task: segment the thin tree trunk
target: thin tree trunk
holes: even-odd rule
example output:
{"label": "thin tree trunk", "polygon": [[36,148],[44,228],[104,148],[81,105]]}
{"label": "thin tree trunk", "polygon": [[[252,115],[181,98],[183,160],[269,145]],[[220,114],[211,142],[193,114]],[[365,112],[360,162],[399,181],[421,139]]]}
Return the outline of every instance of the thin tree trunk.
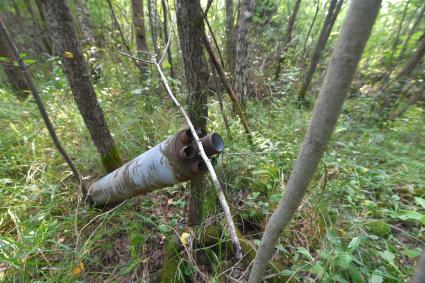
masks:
{"label": "thin tree trunk", "polygon": [[224,62],[223,57],[221,53],[221,49],[220,48],[217,40],[210,24],[207,16],[208,12],[208,10],[205,12],[201,11],[204,17],[204,20],[208,28],[208,30],[210,34],[216,48],[217,53],[220,59],[221,64],[223,67],[225,63]]}
{"label": "thin tree trunk", "polygon": [[409,60],[408,61],[405,66],[400,72],[398,76],[398,78],[405,77],[409,76],[416,67],[421,61],[425,54],[425,32],[421,35],[421,39],[418,46],[416,50]]}
{"label": "thin tree trunk", "polygon": [[[155,14],[153,5],[152,0],[149,0],[148,1],[148,12],[150,29],[152,42],[154,49],[155,54],[158,56],[160,55],[159,49],[158,46],[158,42],[156,30],[156,24],[155,19],[156,15]],[[155,0],[153,0],[153,1],[157,1]]]}
{"label": "thin tree trunk", "polygon": [[16,0],[9,0],[11,1],[14,8],[15,14],[15,16],[19,17],[21,16],[21,12],[19,8],[19,6]]}
{"label": "thin tree trunk", "polygon": [[112,21],[112,25],[114,29],[118,30],[119,35],[121,39],[121,42],[124,46],[134,64],[141,74],[143,76],[145,72],[142,66],[139,61],[136,60],[133,55],[130,47],[128,42],[126,41],[124,33],[118,20],[115,13],[111,0],[107,0],[107,1],[110,11]]}
{"label": "thin tree trunk", "polygon": [[210,43],[206,34],[204,32],[203,38],[203,42],[206,50],[214,67],[217,72],[222,83],[231,100],[236,113],[240,118],[249,142],[251,145],[253,144],[252,137],[245,114],[238,98],[235,94],[228,81],[226,77],[225,72],[215,55],[213,51]]}
{"label": "thin tree trunk", "polygon": [[4,71],[18,99],[23,100],[28,97],[30,88],[25,79],[22,69],[15,66],[14,65],[15,58],[12,52],[8,46],[7,39],[2,35],[0,35],[0,57],[4,57],[7,58],[7,61],[0,62],[3,66]]}
{"label": "thin tree trunk", "polygon": [[26,0],[26,6],[28,11],[31,16],[32,21],[34,26],[37,30],[37,31],[42,38],[42,41],[45,49],[48,54],[52,54],[51,44],[50,44],[49,40],[45,35],[44,30],[36,16],[36,14],[32,5],[31,0]]}
{"label": "thin tree trunk", "polygon": [[[131,0],[133,24],[135,29],[135,38],[137,51],[141,53],[144,52],[149,52],[147,43],[144,17],[143,0]],[[140,66],[145,70],[149,70],[149,66],[148,63],[143,62],[139,62]]]}
{"label": "thin tree trunk", "polygon": [[315,13],[314,15],[307,34],[306,39],[304,43],[301,55],[301,61],[300,65],[302,69],[303,68],[305,63],[305,55],[307,48],[307,44],[309,40],[310,36],[311,33],[316,21],[318,13],[320,9],[320,0],[316,0],[316,8]]}
{"label": "thin tree trunk", "polygon": [[256,283],[262,280],[267,265],[272,255],[276,243],[282,231],[286,227],[299,206],[310,182],[328,144],[333,132],[344,102],[346,98],[358,64],[379,10],[381,0],[357,0],[351,2],[339,39],[334,49],[316,105],[307,132],[280,203],[268,222],[259,247],[249,278],[249,283]]}
{"label": "thin tree trunk", "polygon": [[315,71],[320,60],[321,55],[324,48],[327,42],[331,31],[338,15],[343,2],[343,0],[331,0],[331,1],[325,21],[323,25],[317,42],[313,52],[312,58],[310,62],[309,68],[304,78],[300,89],[298,93],[298,98],[304,99],[306,95],[309,86],[313,77]]}
{"label": "thin tree trunk", "polygon": [[226,8],[225,6],[226,12],[226,57],[227,69],[233,77],[235,69],[236,59],[236,37],[235,33],[234,12],[234,0],[226,0],[225,2]]}
{"label": "thin tree trunk", "polygon": [[[207,86],[209,74],[202,44],[202,37],[204,33],[204,23],[199,0],[178,0],[176,10],[178,31],[183,60],[185,69],[185,73],[188,89],[188,97],[189,115],[192,122],[196,128],[206,128],[208,112],[207,97]],[[190,225],[197,225],[201,223],[202,207],[203,199],[205,195],[205,188],[206,184],[205,179],[201,178],[189,182],[190,190],[189,211],[188,213]]]}
{"label": "thin tree trunk", "polygon": [[73,20],[68,7],[63,0],[41,0],[41,6],[48,22],[56,53],[60,56],[63,66],[64,71],[68,79],[75,101],[84,120],[85,124],[98,151],[101,156],[104,168],[109,172],[119,167],[122,163],[119,154],[107,125],[103,112],[97,100],[95,92],[89,76],[87,65],[84,59],[80,44],[77,37],[74,27]]}
{"label": "thin tree trunk", "polygon": [[388,120],[392,121],[399,117],[400,117],[409,109],[411,105],[413,105],[421,98],[425,98],[425,93],[421,92],[419,92],[419,93],[411,95],[408,99],[408,100],[405,104],[399,111],[395,112],[389,113],[388,118]]}
{"label": "thin tree trunk", "polygon": [[[378,95],[378,98],[382,97],[382,101],[380,101],[378,111],[376,112],[381,113],[379,120],[384,120],[388,117],[384,112],[392,108],[394,101],[394,96],[386,92],[392,85],[394,83],[405,77],[410,76],[413,71],[421,61],[425,54],[425,32],[421,38],[419,45],[414,53],[410,58],[403,68],[399,73],[394,79],[390,81],[381,88]],[[376,105],[373,105],[371,110],[375,110]]]}
{"label": "thin tree trunk", "polygon": [[288,21],[287,29],[284,37],[283,42],[278,48],[278,58],[276,70],[274,78],[276,80],[278,80],[281,70],[281,68],[284,63],[286,54],[289,48],[290,43],[292,39],[292,33],[294,25],[301,2],[301,0],[296,0],[294,8]]}
{"label": "thin tree trunk", "polygon": [[392,52],[391,56],[392,58],[394,54],[397,47],[399,43],[401,32],[406,16],[409,4],[410,4],[410,0],[407,0],[403,11],[402,17],[401,17],[397,31],[397,32],[392,48]]}
{"label": "thin tree trunk", "polygon": [[249,35],[251,27],[252,17],[254,12],[255,4],[255,0],[242,0],[239,24],[237,36],[237,52],[235,72],[235,85],[234,89],[236,94],[239,98],[239,100],[242,106],[245,107],[245,103],[244,102],[249,93],[250,85],[249,75],[250,55],[250,37]]}
{"label": "thin tree trunk", "polygon": [[88,44],[86,45],[92,46],[95,44],[94,39],[92,35],[92,31],[90,25],[90,18],[87,4],[87,0],[74,0],[75,5],[81,31],[84,39],[83,44]]}
{"label": "thin tree trunk", "polygon": [[330,21],[328,25],[327,24],[326,37],[328,39],[331,33],[337,18],[344,2],[344,0],[339,0],[330,18]]}
{"label": "thin tree trunk", "polygon": [[425,4],[424,4],[417,18],[409,32],[409,33],[405,41],[398,57],[398,61],[403,58],[403,56],[407,48],[409,42],[412,36],[415,32],[421,21],[425,13]]}
{"label": "thin tree trunk", "polygon": [[[162,9],[163,13],[163,30],[164,34],[165,44],[165,46],[170,39],[169,37],[168,24],[168,17],[169,13],[168,12],[166,0],[161,0]],[[170,66],[169,73],[170,71],[170,77],[174,79],[175,77],[173,63],[172,58],[171,47],[167,48],[167,59]]]}
{"label": "thin tree trunk", "polygon": [[416,268],[416,271],[410,282],[411,283],[421,283],[425,282],[425,251],[424,251],[420,259],[418,260]]}
{"label": "thin tree trunk", "polygon": [[5,26],[1,17],[0,18],[0,38],[2,38],[0,42],[3,42],[5,48],[9,50],[8,53],[12,55],[11,59],[12,59],[17,61],[22,72],[22,74],[26,82],[26,84],[31,92],[36,103],[43,120],[49,133],[56,148],[62,156],[70,168],[81,187],[83,194],[87,193],[83,182],[83,178],[70,157],[65,150],[61,144],[56,134],[54,127],[49,118],[48,114],[40,97],[38,93],[27,66],[20,57],[20,53],[9,34]]}

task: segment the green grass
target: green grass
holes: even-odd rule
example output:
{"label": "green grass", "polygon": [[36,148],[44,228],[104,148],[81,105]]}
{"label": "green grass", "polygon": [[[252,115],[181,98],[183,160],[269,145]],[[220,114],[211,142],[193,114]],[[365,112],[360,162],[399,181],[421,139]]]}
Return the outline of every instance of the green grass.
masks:
{"label": "green grass", "polygon": [[[0,89],[0,260],[0,279],[19,282],[38,281],[101,281],[107,279],[118,282],[125,280],[140,281],[148,274],[160,274],[165,237],[185,231],[186,190],[181,185],[130,200],[109,213],[103,214],[78,201],[79,189],[68,168],[54,148],[33,102],[20,103],[7,89]],[[410,277],[424,241],[425,217],[425,172],[424,109],[413,108],[401,119],[381,129],[369,121],[364,110],[370,103],[360,98],[349,100],[337,126],[335,134],[301,208],[276,247],[277,259],[288,266],[281,273],[298,280],[309,278],[329,282],[402,282]],[[226,140],[226,149],[217,162],[216,168],[219,176],[225,182],[228,198],[245,223],[239,227],[247,238],[258,244],[260,237],[259,231],[277,204],[290,173],[308,124],[311,111],[298,108],[292,99],[278,97],[272,101],[248,103],[249,117],[257,150],[253,152],[247,143],[241,126],[232,114],[230,105],[226,103],[227,114],[231,121],[232,140]],[[136,95],[130,79],[121,81],[112,79],[97,86],[97,92],[115,140],[126,162],[185,126],[184,122],[162,90],[154,86],[146,90],[150,96]],[[87,179],[103,175],[101,161],[90,139],[59,69],[54,69],[55,80],[39,84],[43,98],[63,144]],[[210,130],[225,134],[217,101],[211,97],[209,119]],[[216,214],[221,213],[212,189],[208,188],[206,219],[220,222]],[[196,278],[196,272],[183,252],[180,270],[184,276]],[[216,258],[208,274],[216,279],[229,265]],[[111,78],[121,71],[118,66],[106,71]],[[215,256],[212,248],[204,251],[211,258]],[[180,100],[184,102],[184,93],[177,92]],[[325,167],[327,171],[326,186],[324,180]],[[183,87],[174,81],[174,88]]]}

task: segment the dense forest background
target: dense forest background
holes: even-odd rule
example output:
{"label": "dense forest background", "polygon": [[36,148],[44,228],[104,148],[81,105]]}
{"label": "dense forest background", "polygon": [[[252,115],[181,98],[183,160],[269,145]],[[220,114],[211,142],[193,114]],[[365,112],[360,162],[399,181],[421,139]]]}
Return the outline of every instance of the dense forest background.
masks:
{"label": "dense forest background", "polygon": [[[0,280],[15,282],[244,282],[257,282],[249,270],[261,260],[254,261],[269,220],[290,195],[284,193],[290,178],[311,171],[299,200],[290,203],[297,211],[289,224],[282,224],[273,253],[262,280],[269,282],[408,282],[425,246],[425,112],[425,3],[421,0],[383,0],[376,18],[364,19],[365,30],[372,29],[371,34],[344,36],[342,31],[350,32],[350,4],[366,0],[219,0],[213,1],[163,0],[5,0],[0,2],[0,17],[20,53],[17,59],[3,29],[0,40]],[[85,202],[83,195],[93,182],[183,129],[187,128],[186,121],[167,93],[164,84],[168,84],[197,129],[201,127],[221,134],[225,142],[225,150],[211,161],[227,199],[244,256],[236,259],[226,219],[216,195],[216,185],[208,176],[129,199],[118,205],[100,209]],[[347,40],[368,42],[364,49],[359,47],[360,63],[339,60],[354,50],[342,48]],[[324,143],[306,157],[318,162],[311,168],[299,167],[310,137]],[[69,161],[65,160],[39,112],[41,101]],[[342,110],[318,107],[321,96],[344,103]],[[346,90],[336,87],[348,71],[356,75],[346,83]],[[39,97],[38,101],[25,74],[29,73]],[[328,128],[326,122],[338,120],[336,126]],[[332,134],[330,142],[319,135]]]}

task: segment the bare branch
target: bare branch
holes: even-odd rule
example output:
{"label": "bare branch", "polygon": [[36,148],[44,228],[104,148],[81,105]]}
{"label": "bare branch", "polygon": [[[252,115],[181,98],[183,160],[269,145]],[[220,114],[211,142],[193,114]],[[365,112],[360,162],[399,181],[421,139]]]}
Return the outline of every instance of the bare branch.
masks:
{"label": "bare branch", "polygon": [[201,156],[207,167],[214,185],[215,189],[224,213],[228,226],[230,236],[235,249],[236,258],[238,259],[242,258],[242,252],[240,244],[238,239],[233,221],[230,210],[223,191],[214,169],[209,159],[206,154],[202,144],[190,119],[188,115],[184,109],[173,94],[162,71],[161,66],[155,61],[155,65],[160,75],[161,80],[168,94],[176,106],[180,111],[184,117],[193,137],[196,142]]}
{"label": "bare branch", "polygon": [[7,30],[5,24],[0,16],[0,36],[3,36],[9,46],[9,47],[23,72],[24,77],[28,85],[36,103],[40,113],[56,148],[62,156],[70,168],[73,173],[75,177],[78,181],[84,195],[86,191],[81,174],[68,154],[61,144],[57,136],[53,125],[49,118],[48,114],[38,93],[27,66],[23,61],[19,54],[19,52],[10,35]]}

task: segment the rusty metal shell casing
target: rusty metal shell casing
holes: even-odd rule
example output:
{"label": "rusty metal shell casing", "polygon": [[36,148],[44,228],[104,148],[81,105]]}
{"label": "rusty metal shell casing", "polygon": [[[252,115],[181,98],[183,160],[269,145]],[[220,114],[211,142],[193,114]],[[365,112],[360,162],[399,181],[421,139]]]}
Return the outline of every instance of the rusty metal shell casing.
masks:
{"label": "rusty metal shell casing", "polygon": [[206,155],[209,157],[218,153],[221,153],[224,149],[224,142],[220,135],[216,133],[212,133],[207,135],[200,139],[204,148]]}
{"label": "rusty metal shell casing", "polygon": [[[129,198],[189,180],[207,172],[205,165],[197,154],[197,147],[193,147],[193,137],[189,136],[187,130],[182,130],[129,162],[93,183],[88,191],[87,196],[88,201],[97,205],[103,205],[121,202]],[[206,145],[210,143],[210,141],[206,141]],[[203,137],[206,138],[212,135],[208,135]],[[220,136],[216,134],[222,140]]]}

